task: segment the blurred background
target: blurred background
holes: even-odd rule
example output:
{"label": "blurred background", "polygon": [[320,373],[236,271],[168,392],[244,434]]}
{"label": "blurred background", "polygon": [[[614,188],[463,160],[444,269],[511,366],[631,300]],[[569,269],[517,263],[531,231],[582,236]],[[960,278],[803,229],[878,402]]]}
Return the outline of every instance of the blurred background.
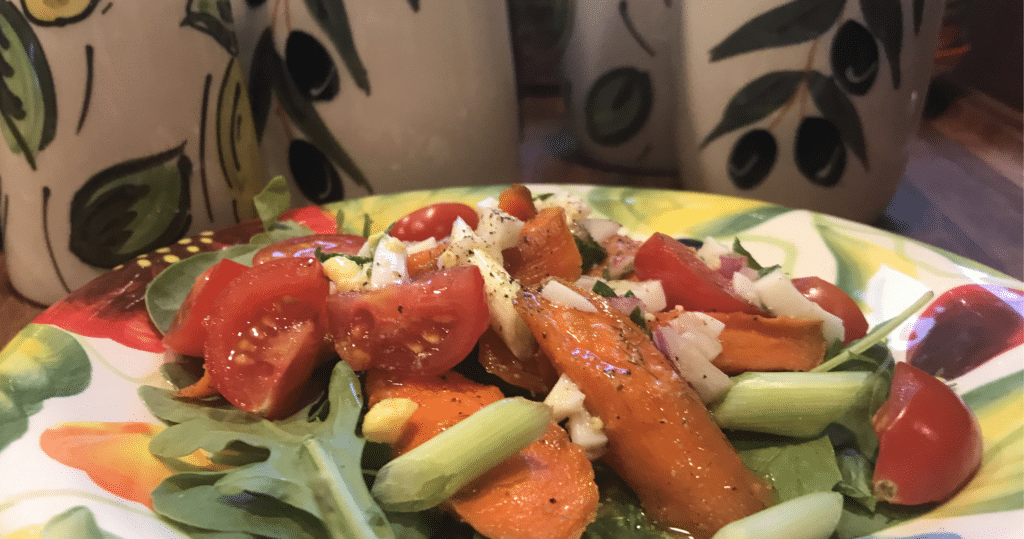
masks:
{"label": "blurred background", "polygon": [[[885,212],[873,225],[937,246],[978,261],[1020,279],[1024,274],[1024,218],[1022,108],[1024,69],[1022,62],[1022,3],[1018,0],[948,0],[922,120],[902,182]],[[628,183],[656,187],[678,187],[678,179],[673,176],[641,176],[572,165],[584,163],[560,122],[565,113],[558,83],[558,58],[551,52],[559,46],[558,26],[564,4],[556,0],[509,0],[516,70],[524,131],[522,152],[523,174],[532,181],[603,183]]]}

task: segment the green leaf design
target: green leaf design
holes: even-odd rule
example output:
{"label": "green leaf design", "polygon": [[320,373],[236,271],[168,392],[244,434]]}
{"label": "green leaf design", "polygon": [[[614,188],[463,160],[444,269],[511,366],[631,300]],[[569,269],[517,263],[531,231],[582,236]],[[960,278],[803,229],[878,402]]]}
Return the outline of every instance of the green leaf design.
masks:
{"label": "green leaf design", "polygon": [[137,256],[172,243],[186,235],[192,219],[191,212],[190,179],[192,171],[191,160],[184,156],[184,144],[158,154],[117,164],[94,175],[76,192],[71,202],[70,221],[71,226],[70,249],[79,259],[88,264],[104,268],[112,268]]}
{"label": "green leaf design", "polygon": [[275,49],[270,29],[263,31],[255,47],[250,62],[250,73],[247,88],[257,140],[262,140],[272,103],[274,84],[274,76],[281,76],[276,71],[281,69],[279,56]]}
{"label": "green leaf design", "polygon": [[2,1],[0,5],[0,114],[2,118],[0,128],[12,152],[23,154],[32,169],[36,169],[36,156],[53,140],[56,130],[57,110],[56,97],[52,75],[41,44],[24,17],[10,1]]}
{"label": "green leaf design", "polygon": [[348,70],[356,84],[366,95],[370,95],[370,84],[367,71],[356,49],[351,28],[343,0],[306,0],[310,13],[332,40]]}
{"label": "green leaf design", "polygon": [[595,143],[605,146],[614,146],[627,142],[641,130],[648,120],[653,103],[653,87],[649,74],[630,67],[620,67],[612,70],[600,76],[589,89],[584,108],[585,127],[588,135]]}
{"label": "green leaf design", "polygon": [[[281,57],[274,46],[272,34],[269,28],[263,32],[256,46],[259,56],[254,58],[263,61],[263,69],[259,71],[259,76],[265,76],[270,81],[283,109],[289,117],[320,151],[326,155],[354,181],[372,194],[373,190],[366,177],[348,154],[341,146],[318,113],[310,100],[303,96],[289,76]],[[255,70],[252,76],[257,76]]]}
{"label": "green leaf design", "polygon": [[809,91],[817,107],[825,118],[832,122],[838,129],[842,140],[858,158],[867,170],[869,166],[865,138],[859,114],[847,95],[839,86],[834,79],[815,71],[811,71],[806,74]]}
{"label": "green leaf design", "polygon": [[27,428],[27,418],[38,410],[43,401],[50,398],[75,395],[86,389],[91,381],[91,365],[86,352],[72,334],[51,325],[31,323],[20,331],[0,353],[0,450],[25,433]]}
{"label": "green leaf design", "polygon": [[100,528],[93,514],[86,506],[77,506],[53,517],[45,523],[40,533],[41,539],[63,539],[73,537],[79,539],[119,539],[119,537]]}
{"label": "green leaf design", "polygon": [[730,215],[707,221],[689,232],[695,239],[702,239],[708,237],[726,237],[733,236],[766,222],[792,210],[788,207],[766,204],[766,205],[739,213],[734,215]]}
{"label": "green leaf design", "polygon": [[255,195],[259,192],[264,171],[259,151],[259,144],[252,116],[252,108],[248,100],[243,73],[239,63],[233,56],[228,62],[218,96],[215,127],[219,164],[232,195],[235,221],[247,220],[257,216],[252,202]]}
{"label": "green leaf design", "polygon": [[736,93],[727,105],[720,122],[702,142],[702,148],[720,136],[731,131],[753,123],[764,118],[781,107],[792,98],[804,76],[804,71],[776,71],[764,75],[747,84]]}
{"label": "green leaf design", "polygon": [[188,0],[186,7],[186,14],[180,25],[191,27],[209,35],[220,44],[233,56],[238,54],[238,44],[234,30],[233,19],[229,0]]}
{"label": "green leaf design", "polygon": [[902,4],[900,0],[861,0],[860,4],[867,28],[880,41],[890,65],[891,75],[894,88],[900,88],[901,68],[900,58],[902,50],[903,32],[903,17]]}
{"label": "green leaf design", "polygon": [[747,22],[710,50],[710,61],[714,62],[744,53],[800,43],[817,38],[831,28],[841,14],[846,0],[793,0],[761,14]]}

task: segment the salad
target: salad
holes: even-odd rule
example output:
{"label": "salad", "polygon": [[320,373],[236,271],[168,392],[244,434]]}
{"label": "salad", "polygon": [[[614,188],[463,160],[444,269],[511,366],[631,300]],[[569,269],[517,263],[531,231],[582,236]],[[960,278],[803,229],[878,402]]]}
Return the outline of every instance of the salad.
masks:
{"label": "salad", "polygon": [[[883,342],[889,332],[929,301],[927,294],[894,319],[870,328],[855,301],[839,288],[816,277],[791,278],[776,266],[764,266],[745,250],[739,237],[729,246],[709,238],[635,237],[614,221],[591,218],[585,202],[568,194],[534,193],[519,184],[473,206],[455,202],[433,204],[404,216],[381,233],[369,235],[371,216],[363,216],[363,234],[319,234],[280,220],[274,182],[258,199],[266,231],[248,244],[188,257],[158,274],[147,290],[147,306],[169,352],[165,372],[178,390],[144,386],[139,393],[151,412],[170,426],[153,437],[151,453],[177,470],[152,492],[153,510],[199,536],[340,537],[685,537],[849,537],[862,535],[916,515],[957,492],[979,467],[982,452],[979,421],[944,382],[905,363],[895,363]],[[943,411],[941,425],[921,425],[922,409]],[[951,434],[937,438],[922,436],[929,429]]]}

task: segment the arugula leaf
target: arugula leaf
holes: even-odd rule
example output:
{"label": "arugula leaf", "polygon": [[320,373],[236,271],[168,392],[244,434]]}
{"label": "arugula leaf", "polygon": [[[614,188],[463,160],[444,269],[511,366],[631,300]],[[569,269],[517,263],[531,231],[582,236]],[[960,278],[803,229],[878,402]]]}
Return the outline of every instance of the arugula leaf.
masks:
{"label": "arugula leaf", "polygon": [[606,282],[597,280],[592,288],[592,292],[600,296],[607,298],[612,298],[617,297],[616,293]]}
{"label": "arugula leaf", "polygon": [[271,179],[258,194],[254,196],[253,202],[256,209],[257,213],[263,224],[264,230],[269,231],[282,213],[290,208],[290,193],[285,178],[279,175]]}
{"label": "arugula leaf", "polygon": [[360,463],[365,440],[356,434],[356,425],[363,405],[359,380],[346,362],[340,362],[334,367],[327,399],[315,402],[290,418],[272,422],[240,410],[209,406],[171,397],[168,392],[155,388],[140,389],[140,396],[155,415],[174,424],[157,434],[150,443],[150,451],[161,460],[177,459],[200,449],[213,454],[211,461],[227,454],[230,459],[248,451],[251,463],[219,472],[183,472],[172,475],[153,492],[154,509],[161,515],[184,524],[212,530],[241,532],[268,536],[353,538],[389,538],[396,537],[385,515],[372,498],[366,486]]}
{"label": "arugula leaf", "polygon": [[[852,443],[861,454],[873,461],[878,449],[878,440],[871,423],[872,417],[888,397],[891,385],[895,362],[888,350],[880,346],[874,350],[879,361],[877,367],[863,385],[850,408],[828,428],[828,432],[835,446],[840,447]],[[862,360],[869,360],[870,356],[864,354],[857,356]]]}
{"label": "arugula leaf", "polygon": [[343,253],[323,253],[321,249],[317,247],[313,255],[322,263],[331,258],[340,257],[346,258],[359,265],[363,265],[371,263],[373,261],[373,257],[360,256]]}
{"label": "arugula leaf", "polygon": [[841,493],[849,499],[856,501],[869,511],[875,511],[878,501],[872,492],[871,483],[873,468],[871,463],[855,449],[847,448],[836,453],[837,462],[843,479],[837,484],[835,490]]}
{"label": "arugula leaf", "polygon": [[830,491],[842,478],[835,456],[833,447],[827,435],[810,440],[734,432],[729,434],[729,438],[746,466],[756,474],[766,478],[772,483],[780,503],[812,492]]}
{"label": "arugula leaf", "polygon": [[574,234],[573,237],[582,258],[582,272],[584,273],[603,262],[607,257],[607,252],[603,247],[592,239],[588,238],[582,238]]}
{"label": "arugula leaf", "polygon": [[648,333],[650,333],[646,320],[644,316],[643,312],[640,307],[636,307],[630,312],[629,316],[630,320],[634,322],[640,329]]}
{"label": "arugula leaf", "polygon": [[734,238],[732,249],[734,252],[746,258],[748,267],[756,271],[759,278],[764,276],[777,269],[781,269],[781,265],[777,264],[767,267],[765,267],[756,261],[752,254],[743,247],[738,238]]}

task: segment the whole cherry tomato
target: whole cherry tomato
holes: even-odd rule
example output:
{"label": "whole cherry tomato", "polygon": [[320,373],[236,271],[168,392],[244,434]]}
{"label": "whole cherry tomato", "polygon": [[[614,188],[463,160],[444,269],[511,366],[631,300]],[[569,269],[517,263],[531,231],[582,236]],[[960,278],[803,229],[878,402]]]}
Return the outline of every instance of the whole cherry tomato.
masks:
{"label": "whole cherry tomato", "polygon": [[812,276],[792,279],[793,285],[808,299],[819,305],[824,310],[838,317],[842,320],[844,328],[844,345],[865,335],[868,329],[868,323],[862,311],[853,299],[841,289],[833,284],[818,277]]}
{"label": "whole cherry tomato", "polygon": [[766,315],[761,309],[742,298],[734,291],[728,279],[708,267],[697,255],[695,250],[662,233],[655,233],[640,246],[634,258],[635,276],[641,280],[661,280],[669,309],[680,304],[685,310],[702,311],[737,312]]}
{"label": "whole cherry tomato", "polygon": [[253,266],[231,281],[216,298],[213,311],[210,315],[204,365],[215,387],[227,400],[239,408],[272,419],[285,417],[301,409],[320,388],[310,380],[316,366],[333,355],[326,335],[325,304],[330,285],[318,260],[311,258],[279,258]]}
{"label": "whole cherry tomato", "polygon": [[886,502],[903,505],[914,505],[945,501],[970,479],[980,465],[983,450],[981,430],[978,420],[960,397],[942,381],[907,363],[901,362],[896,364],[890,396],[873,418],[872,423],[880,444],[872,482],[875,495]]}
{"label": "whole cherry tomato", "polygon": [[461,217],[470,227],[475,229],[478,223],[478,215],[473,208],[463,203],[453,202],[442,202],[429,205],[412,212],[399,219],[391,228],[390,235],[402,241],[421,241],[432,237],[438,241],[450,235],[455,218]]}

